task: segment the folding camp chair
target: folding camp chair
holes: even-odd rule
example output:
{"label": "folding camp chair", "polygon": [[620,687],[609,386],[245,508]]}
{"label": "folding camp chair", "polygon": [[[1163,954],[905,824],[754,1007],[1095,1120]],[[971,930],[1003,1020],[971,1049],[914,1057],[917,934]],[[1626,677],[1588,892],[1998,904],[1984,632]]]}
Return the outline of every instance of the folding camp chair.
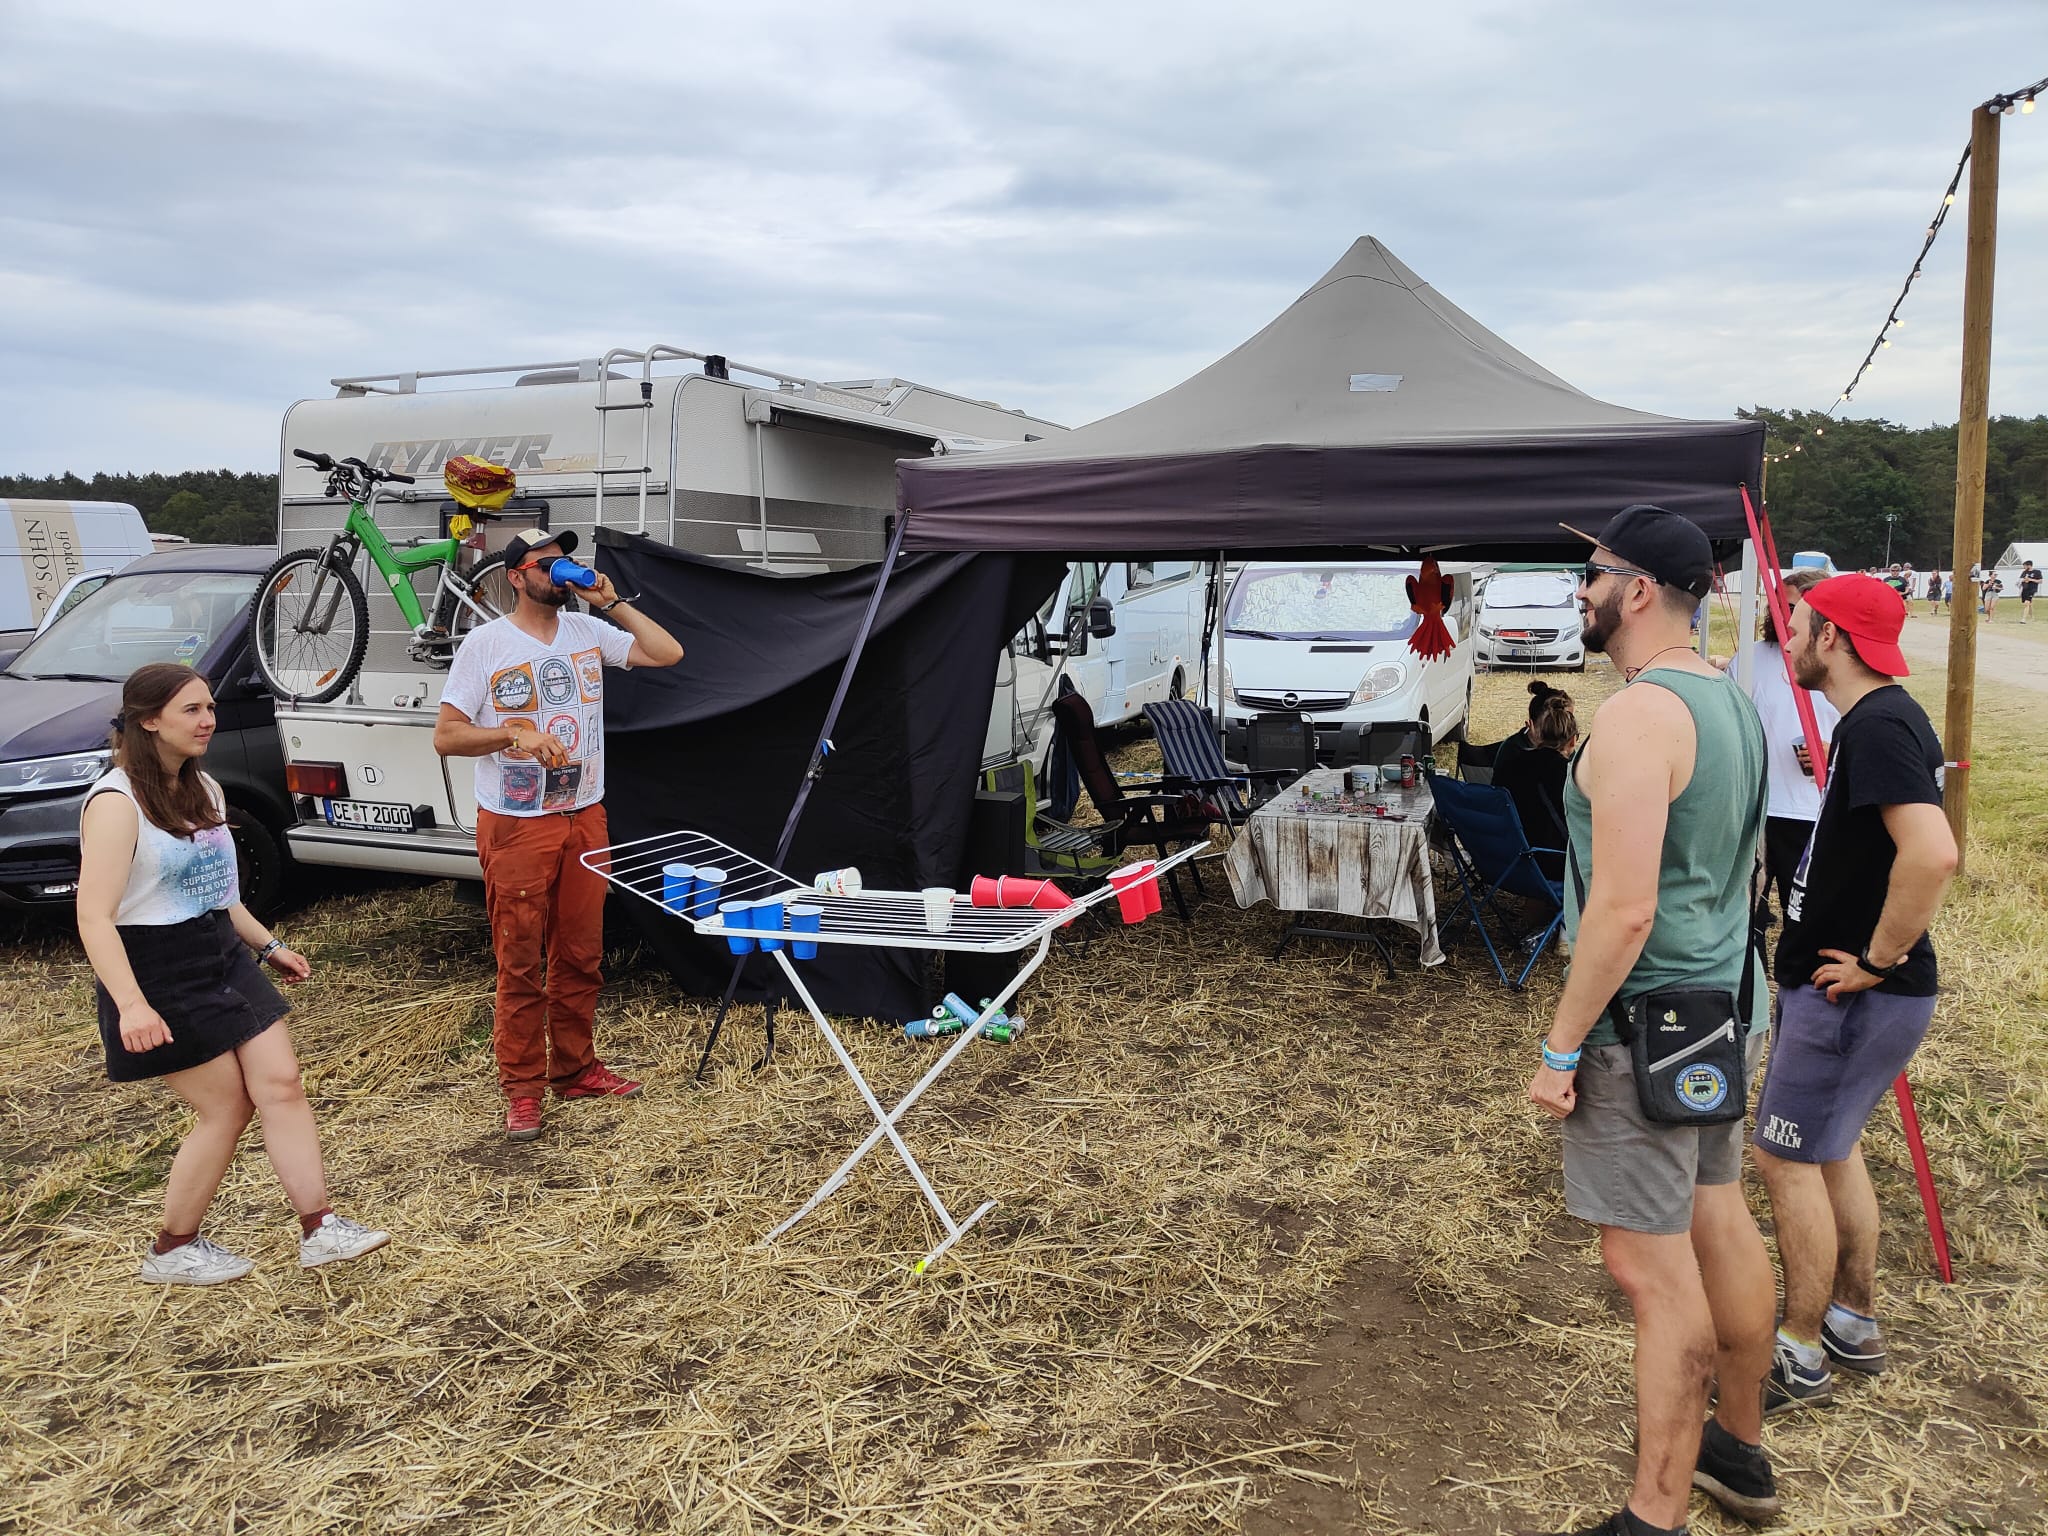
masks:
{"label": "folding camp chair", "polygon": [[1245,757],[1248,769],[1255,774],[1273,774],[1295,779],[1319,766],[1317,734],[1313,721],[1308,715],[1297,712],[1264,712],[1256,715],[1247,723]]}
{"label": "folding camp chair", "polygon": [[[1170,793],[1130,794],[1109,766],[1094,725],[1092,704],[1085,696],[1075,692],[1057,699],[1053,711],[1066,733],[1083,786],[1105,823],[1119,824],[1115,848],[1152,847],[1163,858],[1175,844],[1208,843],[1213,817],[1186,812],[1189,795]],[[1188,918],[1187,905],[1175,877],[1166,881],[1182,919]],[[1204,894],[1199,872],[1191,869],[1198,893]]]}
{"label": "folding camp chair", "polygon": [[1120,820],[1086,828],[1062,822],[1040,812],[1034,771],[1028,760],[993,767],[984,774],[984,787],[993,791],[1023,795],[1026,843],[1041,873],[1099,879],[1123,862],[1118,839],[1123,827]]}
{"label": "folding camp chair", "polygon": [[1242,823],[1252,807],[1271,797],[1292,770],[1231,771],[1223,756],[1212,715],[1207,709],[1190,701],[1176,699],[1147,704],[1143,710],[1153,729],[1161,751],[1164,789],[1195,793],[1221,811],[1221,819],[1234,828]]}
{"label": "folding camp chair", "polygon": [[1499,752],[1499,743],[1481,745],[1461,741],[1457,746],[1457,765],[1459,777],[1467,784],[1488,785],[1492,783],[1495,762]]}
{"label": "folding camp chair", "polygon": [[[1535,855],[1562,851],[1531,847],[1509,792],[1497,787],[1467,784],[1440,773],[1428,777],[1439,823],[1449,835],[1447,846],[1462,892],[1460,902],[1439,932],[1446,946],[1457,923],[1469,916],[1503,985],[1519,990],[1564,919],[1563,883],[1544,874]],[[1501,910],[1496,898],[1503,895],[1519,897],[1550,909],[1541,929],[1525,937]],[[1500,948],[1512,948],[1519,943],[1528,948],[1528,960],[1511,981]],[[1504,935],[1502,946],[1497,947],[1484,919],[1489,912]]]}
{"label": "folding camp chair", "polygon": [[1395,763],[1405,754],[1414,756],[1418,761],[1431,750],[1431,737],[1428,724],[1418,721],[1377,721],[1354,727],[1346,727],[1340,733],[1338,759],[1340,764],[1355,763],[1378,767]]}

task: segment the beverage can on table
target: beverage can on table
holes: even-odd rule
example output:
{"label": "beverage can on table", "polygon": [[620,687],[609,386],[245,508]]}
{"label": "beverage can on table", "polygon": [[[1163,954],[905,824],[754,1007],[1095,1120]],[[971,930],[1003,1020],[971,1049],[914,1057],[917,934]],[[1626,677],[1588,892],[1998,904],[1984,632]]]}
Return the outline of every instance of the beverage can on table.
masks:
{"label": "beverage can on table", "polygon": [[1413,754],[1403,753],[1400,758],[1400,786],[1404,789],[1412,789],[1416,787],[1417,779],[1417,760]]}

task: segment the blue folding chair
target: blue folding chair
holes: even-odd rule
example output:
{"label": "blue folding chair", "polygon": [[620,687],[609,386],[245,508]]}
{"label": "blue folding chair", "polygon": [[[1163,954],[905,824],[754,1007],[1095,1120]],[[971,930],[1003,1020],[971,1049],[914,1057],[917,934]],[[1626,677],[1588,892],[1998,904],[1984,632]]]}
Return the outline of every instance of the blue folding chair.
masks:
{"label": "blue folding chair", "polygon": [[[1538,853],[1562,854],[1561,850],[1532,848],[1509,792],[1496,786],[1470,784],[1435,773],[1428,778],[1437,818],[1448,835],[1448,850],[1462,890],[1461,901],[1439,933],[1446,944],[1459,921],[1470,918],[1503,985],[1519,990],[1564,920],[1563,882],[1546,876],[1537,860]],[[1495,898],[1504,895],[1519,897],[1547,908],[1550,914],[1532,940],[1502,912]],[[1503,947],[1528,946],[1529,958],[1512,981],[1484,918],[1488,912],[1506,937]]]}

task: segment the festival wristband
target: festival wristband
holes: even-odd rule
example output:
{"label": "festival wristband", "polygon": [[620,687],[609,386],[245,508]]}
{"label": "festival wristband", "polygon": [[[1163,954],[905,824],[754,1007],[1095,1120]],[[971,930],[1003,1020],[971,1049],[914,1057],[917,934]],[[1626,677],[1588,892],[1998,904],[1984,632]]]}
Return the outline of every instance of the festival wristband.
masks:
{"label": "festival wristband", "polygon": [[1582,1050],[1576,1049],[1567,1054],[1554,1052],[1549,1046],[1546,1038],[1541,1047],[1545,1066],[1555,1071],[1566,1072],[1574,1071],[1580,1063]]}
{"label": "festival wristband", "polygon": [[259,964],[266,962],[271,955],[285,947],[282,940],[274,936],[256,952],[256,959]]}

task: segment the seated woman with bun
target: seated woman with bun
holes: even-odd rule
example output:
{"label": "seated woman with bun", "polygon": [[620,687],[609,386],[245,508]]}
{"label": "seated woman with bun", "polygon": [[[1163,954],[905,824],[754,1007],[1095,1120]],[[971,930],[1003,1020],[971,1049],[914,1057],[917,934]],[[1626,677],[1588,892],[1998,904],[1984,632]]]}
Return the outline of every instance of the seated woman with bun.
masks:
{"label": "seated woman with bun", "polygon": [[1544,709],[1547,700],[1553,697],[1564,700],[1568,709],[1571,703],[1569,695],[1538,678],[1527,683],[1530,699],[1527,724],[1493,748],[1493,766],[1496,778],[1501,767],[1512,757],[1530,749],[1533,744],[1533,729]]}
{"label": "seated woman with bun", "polygon": [[1551,879],[1562,879],[1565,830],[1563,795],[1571,755],[1577,746],[1579,733],[1572,701],[1567,693],[1536,682],[1530,688],[1546,690],[1532,701],[1530,724],[1526,727],[1527,746],[1497,759],[1492,784],[1509,792],[1531,846],[1558,851],[1538,854],[1538,865]]}

